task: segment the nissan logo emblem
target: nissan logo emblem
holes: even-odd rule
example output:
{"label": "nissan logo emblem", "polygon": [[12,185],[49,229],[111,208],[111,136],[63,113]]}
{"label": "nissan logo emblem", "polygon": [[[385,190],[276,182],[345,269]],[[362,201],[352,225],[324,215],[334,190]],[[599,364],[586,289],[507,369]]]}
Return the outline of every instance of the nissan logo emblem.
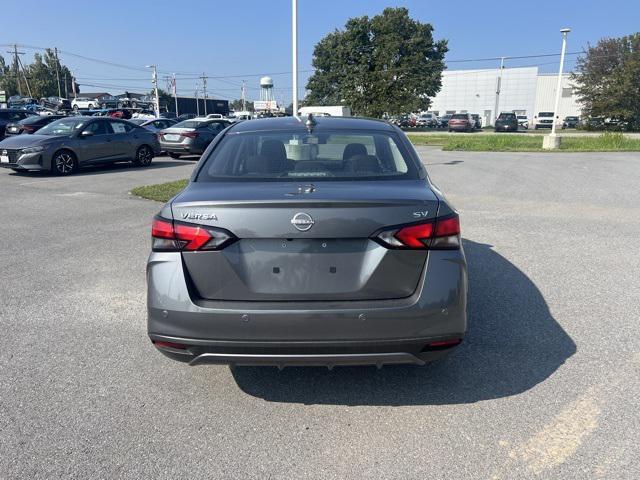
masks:
{"label": "nissan logo emblem", "polygon": [[291,221],[294,227],[300,231],[307,231],[315,224],[311,216],[303,212],[299,212],[294,215]]}

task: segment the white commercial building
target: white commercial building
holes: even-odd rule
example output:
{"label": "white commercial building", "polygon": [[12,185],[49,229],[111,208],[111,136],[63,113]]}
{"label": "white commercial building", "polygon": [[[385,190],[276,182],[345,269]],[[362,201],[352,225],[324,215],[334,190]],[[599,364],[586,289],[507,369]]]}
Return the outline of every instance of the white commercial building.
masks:
{"label": "white commercial building", "polygon": [[[444,71],[442,77],[442,89],[432,100],[430,111],[440,115],[458,113],[472,113],[481,115],[483,126],[493,124],[496,112],[515,112],[522,115],[526,115],[531,119],[541,111],[553,111],[557,78],[557,74],[540,74],[537,67],[520,67],[516,68],[503,68],[499,95],[496,94],[500,69]],[[558,114],[560,118],[571,115],[580,115],[581,110],[569,79],[569,74],[563,75],[561,100]]]}

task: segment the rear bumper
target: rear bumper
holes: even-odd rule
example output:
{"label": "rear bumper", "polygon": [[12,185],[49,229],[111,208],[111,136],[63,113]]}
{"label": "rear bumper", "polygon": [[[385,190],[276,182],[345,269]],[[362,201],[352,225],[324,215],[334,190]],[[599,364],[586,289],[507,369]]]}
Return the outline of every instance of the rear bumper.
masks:
{"label": "rear bumper", "polygon": [[[408,364],[423,365],[428,362],[436,360],[450,353],[459,343],[442,347],[429,347],[428,343],[434,339],[417,339],[405,341],[383,343],[375,342],[343,342],[339,343],[307,342],[220,342],[170,337],[152,334],[150,337],[160,352],[171,359],[186,363],[192,366],[207,364],[224,364],[242,366],[275,366],[281,368],[288,366],[325,366],[329,368],[339,366],[375,365],[379,367],[394,364]],[[181,345],[186,348],[177,348],[173,344]],[[166,346],[163,342],[171,344]]]}
{"label": "rear bumper", "polygon": [[462,339],[466,331],[467,273],[463,250],[431,251],[416,291],[410,297],[394,300],[369,301],[283,302],[214,302],[194,298],[185,278],[180,253],[156,252],[151,254],[147,269],[148,293],[148,333],[151,340],[185,345],[185,349],[159,348],[166,356],[192,364],[215,363],[246,365],[344,365],[403,363],[422,363],[446,354],[450,348],[433,350],[428,344],[443,340]]}
{"label": "rear bumper", "polygon": [[178,144],[174,143],[160,142],[160,150],[162,151],[181,154],[201,154],[205,151],[201,146],[194,144]]}

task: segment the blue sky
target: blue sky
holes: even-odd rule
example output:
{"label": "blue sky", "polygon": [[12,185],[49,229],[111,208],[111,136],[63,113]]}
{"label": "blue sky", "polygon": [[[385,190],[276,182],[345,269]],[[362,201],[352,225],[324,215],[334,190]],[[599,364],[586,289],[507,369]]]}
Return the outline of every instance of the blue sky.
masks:
{"label": "blue sky", "polygon": [[[249,98],[256,98],[259,75],[273,74],[277,98],[288,103],[291,97],[291,75],[278,73],[291,71],[290,20],[290,0],[259,1],[141,0],[91,0],[58,2],[32,0],[26,4],[3,1],[0,44],[15,43],[40,47],[57,47],[63,51],[134,67],[155,63],[163,74],[179,71],[178,88],[182,94],[194,94],[197,73],[227,78],[209,80],[208,91],[221,98],[239,98],[242,79],[247,81]],[[314,45],[326,34],[343,26],[349,17],[378,14],[387,6],[406,6],[413,18],[434,25],[436,39],[449,39],[449,60],[558,53],[561,44],[560,27],[571,26],[568,51],[577,51],[601,38],[625,35],[639,30],[640,4],[637,0],[572,0],[539,2],[505,1],[444,1],[420,0],[395,2],[378,0],[299,0],[299,44],[301,80],[303,86],[309,73]],[[81,84],[91,84],[96,86],[82,86],[82,91],[144,91],[149,89],[149,74],[143,70],[126,69],[61,54],[61,61],[72,67]],[[557,71],[557,57],[507,60],[507,66],[539,64],[541,71]],[[469,63],[450,63],[449,68],[493,68],[498,64],[494,60]],[[35,50],[24,48],[26,60]],[[570,69],[576,56],[568,57]],[[22,19],[14,23],[8,19]]]}

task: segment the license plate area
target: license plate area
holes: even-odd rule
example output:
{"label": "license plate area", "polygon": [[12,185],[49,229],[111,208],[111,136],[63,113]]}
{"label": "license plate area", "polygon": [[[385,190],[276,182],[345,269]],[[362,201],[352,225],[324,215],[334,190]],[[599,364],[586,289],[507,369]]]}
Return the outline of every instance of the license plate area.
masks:
{"label": "license plate area", "polygon": [[170,141],[179,141],[181,137],[179,134],[166,134],[163,136],[165,140]]}

